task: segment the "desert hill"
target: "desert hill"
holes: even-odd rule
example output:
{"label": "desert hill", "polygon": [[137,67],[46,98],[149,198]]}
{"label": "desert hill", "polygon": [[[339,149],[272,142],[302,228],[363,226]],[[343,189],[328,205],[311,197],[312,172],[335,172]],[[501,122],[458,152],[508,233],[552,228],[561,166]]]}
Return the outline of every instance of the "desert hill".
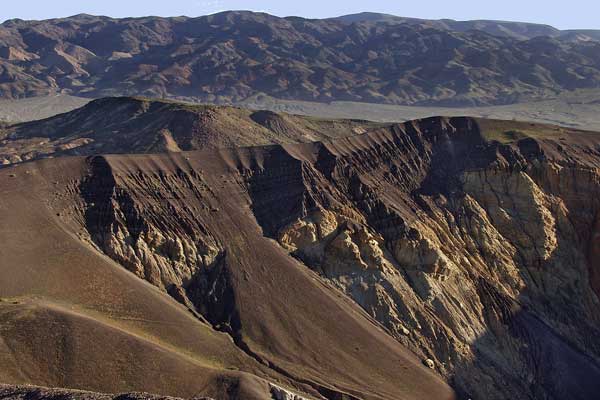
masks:
{"label": "desert hill", "polygon": [[530,24],[484,21],[462,22],[417,20],[368,14],[335,19],[312,20],[295,17],[281,18],[261,13],[232,11],[195,18],[180,17],[168,18],[151,17],[118,19],[86,15],[43,21],[9,20],[0,25],[0,98],[11,99],[60,93],[94,98],[119,95],[141,95],[151,97],[165,97],[215,103],[237,103],[261,94],[283,99],[319,101],[351,101],[411,105],[475,105],[506,104],[529,99],[550,98],[563,91],[584,88],[598,88],[600,80],[597,31],[561,32],[552,28]]}
{"label": "desert hill", "polygon": [[0,170],[1,205],[0,256],[2,312],[0,380],[5,383],[90,390],[103,393],[142,391],[179,397],[264,398],[273,395],[274,385],[307,398],[346,399],[531,399],[590,399],[597,393],[600,371],[598,285],[599,134],[548,125],[509,121],[436,117],[399,124],[380,124],[364,133],[310,143],[293,143],[149,154],[123,154],[64,157],[26,162]]}
{"label": "desert hill", "polygon": [[115,153],[153,153],[169,151],[176,152],[202,149],[283,143],[307,142],[357,134],[384,125],[367,121],[349,120],[332,120],[320,118],[303,117],[267,111],[254,111],[233,107],[189,104],[139,98],[105,98],[91,102],[79,109],[43,120],[0,127],[0,164],[6,165],[34,159],[68,155],[85,155]]}
{"label": "desert hill", "polygon": [[[600,131],[600,89],[587,89],[563,93],[554,99],[498,106],[478,107],[422,107],[353,102],[337,102],[325,103],[277,99],[264,95],[258,95],[236,104],[237,107],[255,110],[267,110],[280,113],[311,116],[321,119],[358,119],[382,122],[402,122],[434,116],[466,116],[489,119],[515,120],[564,126],[586,130]],[[18,100],[0,100],[0,129],[12,124],[49,118],[58,114],[72,111],[89,103],[92,99],[62,95],[25,98]]]}

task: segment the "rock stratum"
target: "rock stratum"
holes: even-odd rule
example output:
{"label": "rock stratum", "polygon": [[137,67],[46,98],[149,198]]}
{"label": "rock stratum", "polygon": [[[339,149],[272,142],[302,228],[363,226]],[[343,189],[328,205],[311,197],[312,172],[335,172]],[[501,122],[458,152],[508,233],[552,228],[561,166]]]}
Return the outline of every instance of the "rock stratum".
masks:
{"label": "rock stratum", "polygon": [[166,18],[155,17],[118,19],[86,15],[42,21],[10,20],[0,24],[0,98],[15,99],[59,93],[94,98],[117,95],[163,97],[227,104],[249,101],[265,95],[280,99],[326,102],[345,101],[409,105],[483,105],[515,103],[532,99],[551,98],[564,91],[600,87],[600,34],[592,30],[564,31],[541,25],[493,21],[428,21],[373,14],[364,14],[324,20],[315,20],[296,17],[281,18],[261,13],[231,11],[197,18],[178,17]]}
{"label": "rock stratum", "polygon": [[[38,160],[0,169],[1,268],[0,382],[69,388],[105,393],[146,392],[179,397],[205,396],[220,399],[592,399],[600,390],[599,247],[600,136],[596,133],[518,122],[438,117],[372,128],[365,133],[318,142],[146,154],[95,155]],[[45,389],[3,388],[13,398]]]}

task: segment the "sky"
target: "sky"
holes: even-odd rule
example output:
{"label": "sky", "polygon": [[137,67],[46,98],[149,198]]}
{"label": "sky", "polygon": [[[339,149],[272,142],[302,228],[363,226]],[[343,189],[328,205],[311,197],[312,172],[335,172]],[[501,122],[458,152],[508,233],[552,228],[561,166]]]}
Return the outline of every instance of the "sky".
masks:
{"label": "sky", "polygon": [[3,3],[0,8],[0,21],[13,18],[30,19],[42,19],[67,16],[83,13],[117,17],[154,15],[167,16],[198,16],[226,10],[248,10],[261,11],[280,16],[300,16],[314,18],[330,17],[366,11],[387,13],[402,16],[436,19],[449,18],[460,20],[481,19],[491,19],[542,23],[549,24],[561,29],[600,29],[600,0],[571,0],[567,1],[545,0],[409,0],[281,0],[100,0],[0,0]]}

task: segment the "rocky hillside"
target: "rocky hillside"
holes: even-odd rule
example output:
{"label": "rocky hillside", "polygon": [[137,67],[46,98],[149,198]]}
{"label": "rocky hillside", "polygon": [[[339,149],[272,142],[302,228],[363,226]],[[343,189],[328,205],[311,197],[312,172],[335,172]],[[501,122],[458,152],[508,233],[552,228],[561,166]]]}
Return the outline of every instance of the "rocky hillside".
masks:
{"label": "rocky hillside", "polygon": [[[600,212],[600,134],[544,125],[465,118],[433,118],[374,128],[363,134],[319,142],[147,155],[67,157],[31,162],[0,170],[1,218],[9,228],[0,231],[0,270],[11,282],[0,286],[2,317],[0,379],[8,384],[31,384],[109,392],[138,390],[182,397],[201,395],[219,398],[264,398],[273,395],[274,386],[309,399],[591,399],[600,391],[600,345],[598,216]],[[194,377],[177,373],[183,383],[177,385],[163,371],[183,371],[194,361]],[[116,359],[124,360],[107,375],[96,375]],[[162,380],[149,365],[158,365]],[[142,355],[153,358],[126,362]],[[454,393],[436,377],[446,380]]]}
{"label": "rocky hillside", "polygon": [[172,97],[222,103],[239,102],[265,93],[276,98],[321,101],[342,100],[397,104],[479,105],[509,103],[524,99],[552,97],[559,91],[581,88],[597,88],[600,84],[600,42],[594,40],[594,32],[559,35],[550,28],[537,28],[533,25],[473,22],[469,24],[409,20],[365,17],[319,20],[296,18],[280,18],[265,14],[245,12],[227,12],[198,18],[141,18],[115,19],[85,15],[45,21],[10,20],[0,25],[0,98],[17,98],[57,93],[89,97],[120,95],[142,95],[152,97]]}
{"label": "rocky hillside", "polygon": [[383,125],[365,121],[320,119],[266,111],[252,111],[240,108],[189,104],[138,98],[105,98],[93,101],[79,109],[44,120],[0,127],[0,166],[31,160],[66,155],[77,155],[139,153],[177,152],[210,148],[216,148],[284,143],[306,142],[359,134]]}
{"label": "rocky hillside", "polygon": [[[249,186],[255,169],[267,176],[285,171],[270,168],[269,163],[278,159],[269,153],[282,147],[252,147],[157,155],[63,157],[32,162],[0,170],[2,194],[1,220],[7,229],[0,230],[0,270],[4,278],[0,283],[0,382],[71,388],[108,393],[140,391],[180,397],[206,396],[219,399],[253,399],[278,398],[317,399],[454,399],[454,392],[403,345],[390,336],[357,305],[288,254],[277,242],[263,236],[252,209],[257,186]],[[286,145],[310,151],[312,144]],[[296,167],[288,171],[298,178]],[[287,190],[282,180],[281,195]]]}

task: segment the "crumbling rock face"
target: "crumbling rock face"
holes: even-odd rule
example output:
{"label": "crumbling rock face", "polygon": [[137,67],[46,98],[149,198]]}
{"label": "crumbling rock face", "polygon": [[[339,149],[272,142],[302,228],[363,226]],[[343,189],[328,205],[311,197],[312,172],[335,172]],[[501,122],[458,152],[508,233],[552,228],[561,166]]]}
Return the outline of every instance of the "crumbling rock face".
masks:
{"label": "crumbling rock face", "polygon": [[[209,210],[210,191],[197,174],[190,175],[180,171],[174,175],[148,176],[140,172],[132,172],[126,176],[115,176],[107,162],[100,157],[90,160],[90,175],[81,188],[86,201],[85,222],[92,241],[107,255],[137,275],[164,290],[168,290],[171,295],[190,307],[186,289],[195,285],[205,271],[210,270],[223,254],[222,248],[194,215],[200,209]],[[179,201],[185,198],[194,200],[186,203]]]}
{"label": "crumbling rock face", "polygon": [[[574,371],[584,369],[594,376],[600,361],[598,330],[596,249],[599,175],[594,165],[600,159],[594,144],[573,145],[568,154],[558,154],[553,140],[533,141],[529,139],[510,145],[484,141],[476,124],[467,119],[434,119],[399,126],[380,137],[374,133],[325,145],[314,161],[305,159],[304,190],[295,190],[303,199],[310,198],[312,207],[300,207],[295,220],[282,224],[275,235],[282,246],[351,297],[395,337],[422,357],[425,364],[448,378],[462,394],[471,398],[564,398],[587,398],[595,389]],[[278,220],[269,218],[263,225],[272,233]],[[311,193],[327,193],[323,202]],[[297,198],[288,193],[287,204]],[[567,364],[573,372],[561,370]],[[258,202],[256,213],[263,212]]]}
{"label": "crumbling rock face", "polygon": [[475,198],[484,208],[492,219],[492,223],[504,237],[509,237],[517,246],[528,263],[532,264],[547,261],[555,250],[557,246],[555,213],[560,213],[559,217],[565,215],[566,211],[560,199],[555,200],[547,197],[529,175],[522,171],[513,173],[480,171],[464,174],[464,190]]}
{"label": "crumbling rock face", "polygon": [[305,219],[293,222],[281,230],[279,236],[279,242],[286,248],[313,265],[319,265],[324,275],[330,277],[336,277],[357,269],[383,268],[385,261],[382,250],[377,240],[365,227],[351,221],[348,217],[325,210],[317,210]]}
{"label": "crumbling rock face", "polygon": [[308,400],[308,399],[299,395],[293,393],[285,389],[273,384],[269,384],[273,400]]}

